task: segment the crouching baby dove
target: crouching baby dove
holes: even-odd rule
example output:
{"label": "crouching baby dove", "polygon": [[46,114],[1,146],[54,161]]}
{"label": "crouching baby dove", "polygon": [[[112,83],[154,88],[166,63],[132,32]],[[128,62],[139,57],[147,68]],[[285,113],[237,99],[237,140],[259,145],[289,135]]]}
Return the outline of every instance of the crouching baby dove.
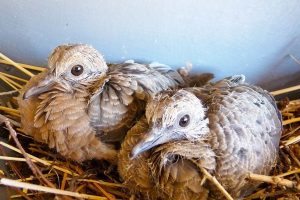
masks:
{"label": "crouching baby dove", "polygon": [[276,162],[282,128],[281,117],[273,98],[268,92],[258,87],[245,84],[243,75],[238,75],[220,81],[214,84],[208,84],[203,87],[197,87],[163,92],[158,94],[147,104],[145,116],[129,131],[122,145],[119,155],[118,168],[122,178],[133,194],[142,195],[144,199],[221,199],[225,198],[213,184],[204,180],[200,167],[205,169],[214,176],[234,198],[241,198],[255,189],[259,183],[250,181],[246,179],[248,172],[260,174],[268,174]]}
{"label": "crouching baby dove", "polygon": [[37,140],[48,144],[50,148],[55,148],[61,155],[79,162],[89,159],[105,159],[114,162],[116,159],[116,150],[111,146],[102,141],[117,141],[122,139],[124,135],[134,122],[137,116],[143,112],[145,100],[159,91],[170,88],[174,88],[183,83],[180,75],[175,71],[164,65],[144,65],[135,63],[113,64],[108,66],[99,52],[90,46],[86,45],[75,45],[66,45],[58,46],[49,57],[48,62],[48,70],[29,81],[18,100],[21,115],[22,127],[25,133],[31,135]]}

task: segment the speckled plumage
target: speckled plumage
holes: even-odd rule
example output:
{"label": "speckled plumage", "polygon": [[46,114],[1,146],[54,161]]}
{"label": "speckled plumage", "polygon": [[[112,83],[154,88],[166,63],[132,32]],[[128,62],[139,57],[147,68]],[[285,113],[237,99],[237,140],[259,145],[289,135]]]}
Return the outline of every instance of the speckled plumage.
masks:
{"label": "speckled plumage", "polygon": [[[154,100],[148,103],[145,117],[130,130],[123,143],[119,156],[118,168],[121,175],[133,194],[142,195],[142,199],[225,199],[215,186],[207,181],[203,182],[203,174],[200,173],[199,166],[203,167],[213,175],[235,199],[240,198],[255,189],[259,183],[249,181],[245,179],[248,172],[260,174],[268,174],[276,162],[282,126],[280,114],[273,98],[268,92],[258,87],[245,84],[243,76],[234,76],[209,85],[198,87],[163,92],[155,96]],[[189,116],[189,122],[187,126],[182,120],[185,115]],[[182,127],[178,124],[186,126]]]}
{"label": "speckled plumage", "polygon": [[[162,90],[170,88],[174,88],[183,83],[183,81],[178,73],[166,66],[160,64],[144,65],[132,62],[130,63],[107,65],[99,52],[93,48],[87,45],[63,45],[56,48],[50,56],[48,62],[49,70],[46,72],[35,77],[28,82],[18,100],[21,116],[23,132],[33,136],[37,140],[48,144],[50,148],[55,148],[59,153],[66,157],[80,162],[91,158],[111,160],[113,163],[116,159],[116,152],[113,147],[101,141],[118,141],[122,139],[124,135],[144,109],[144,103],[149,97]],[[75,76],[72,71],[75,66],[83,67],[83,73]]]}
{"label": "speckled plumage", "polygon": [[136,116],[141,116],[145,108],[145,102],[156,93],[164,90],[184,85],[184,81],[179,74],[168,66],[157,63],[153,63],[149,65],[140,64],[132,62],[119,64],[110,64],[108,74],[109,79],[103,87],[103,89],[99,95],[93,95],[89,108],[89,113],[91,120],[92,126],[95,127],[98,132],[105,141],[121,141],[127,132],[133,125],[138,117]]}

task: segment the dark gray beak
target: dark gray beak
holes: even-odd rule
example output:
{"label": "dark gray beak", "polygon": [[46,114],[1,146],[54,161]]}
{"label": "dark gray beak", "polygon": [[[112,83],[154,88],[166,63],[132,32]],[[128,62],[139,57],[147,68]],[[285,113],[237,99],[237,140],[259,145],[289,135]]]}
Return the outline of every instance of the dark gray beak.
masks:
{"label": "dark gray beak", "polygon": [[31,97],[36,96],[45,92],[49,91],[55,83],[55,82],[52,77],[47,76],[35,86],[26,91],[23,95],[23,99],[25,100]]}
{"label": "dark gray beak", "polygon": [[131,159],[133,159],[140,154],[156,146],[166,142],[168,142],[163,139],[164,138],[162,134],[155,134],[151,131],[147,133],[144,133],[144,135],[137,145],[132,149],[131,154]]}

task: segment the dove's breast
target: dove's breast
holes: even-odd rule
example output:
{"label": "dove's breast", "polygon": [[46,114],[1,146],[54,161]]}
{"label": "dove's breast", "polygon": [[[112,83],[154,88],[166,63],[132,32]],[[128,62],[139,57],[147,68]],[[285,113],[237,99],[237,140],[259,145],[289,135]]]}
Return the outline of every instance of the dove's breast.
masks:
{"label": "dove's breast", "polygon": [[149,152],[142,153],[137,159],[130,159],[132,149],[139,141],[143,133],[148,130],[148,125],[146,120],[143,116],[135,125],[132,129],[129,130],[122,145],[119,153],[118,162],[118,171],[125,182],[124,183],[132,193],[137,194],[142,193],[146,199],[157,199],[161,191],[157,191],[154,189],[155,185],[151,177],[151,174],[148,162]]}

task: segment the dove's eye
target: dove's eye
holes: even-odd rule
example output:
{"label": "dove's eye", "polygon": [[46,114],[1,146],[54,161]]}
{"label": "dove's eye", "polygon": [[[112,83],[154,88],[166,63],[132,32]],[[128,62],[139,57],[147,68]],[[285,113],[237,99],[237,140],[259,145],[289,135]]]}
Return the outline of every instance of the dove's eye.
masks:
{"label": "dove's eye", "polygon": [[181,127],[185,127],[189,125],[190,121],[190,116],[188,115],[184,115],[184,116],[180,118],[179,123],[179,124]]}
{"label": "dove's eye", "polygon": [[83,70],[83,66],[79,65],[76,65],[72,67],[71,72],[74,76],[78,76],[82,74],[84,69]]}

